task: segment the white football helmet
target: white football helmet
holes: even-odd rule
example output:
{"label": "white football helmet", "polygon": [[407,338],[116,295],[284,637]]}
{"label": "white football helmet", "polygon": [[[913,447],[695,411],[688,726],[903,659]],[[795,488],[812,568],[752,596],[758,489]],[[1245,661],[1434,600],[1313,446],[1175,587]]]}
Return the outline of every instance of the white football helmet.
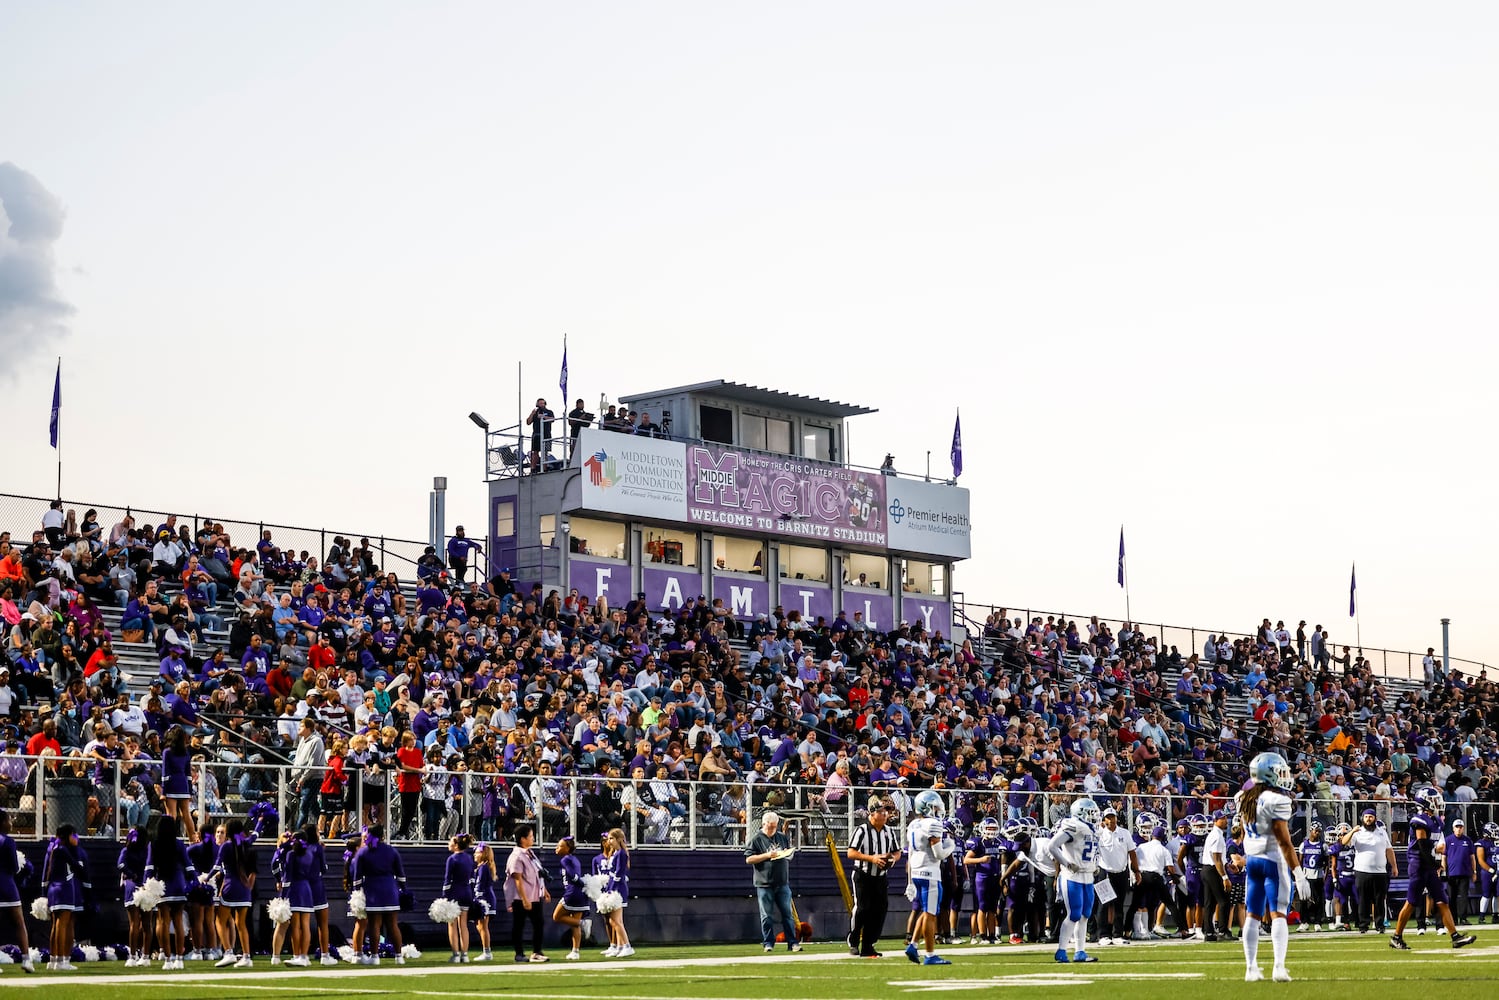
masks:
{"label": "white football helmet", "polygon": [[1151,838],[1156,827],[1162,823],[1159,816],[1151,812],[1140,812],[1135,818],[1134,825],[1137,836],[1143,840],[1147,840]]}
{"label": "white football helmet", "polygon": [[1097,826],[1101,821],[1101,810],[1094,800],[1085,797],[1077,800],[1071,804],[1071,817],[1091,826]]}
{"label": "white football helmet", "polygon": [[1290,790],[1294,784],[1292,773],[1285,759],[1279,753],[1268,751],[1256,755],[1251,761],[1249,767],[1251,777],[1257,783],[1264,784],[1277,789]]}
{"label": "white football helmet", "polygon": [[942,817],[945,813],[945,806],[941,797],[936,791],[927,788],[917,795],[914,804],[914,811],[918,817]]}

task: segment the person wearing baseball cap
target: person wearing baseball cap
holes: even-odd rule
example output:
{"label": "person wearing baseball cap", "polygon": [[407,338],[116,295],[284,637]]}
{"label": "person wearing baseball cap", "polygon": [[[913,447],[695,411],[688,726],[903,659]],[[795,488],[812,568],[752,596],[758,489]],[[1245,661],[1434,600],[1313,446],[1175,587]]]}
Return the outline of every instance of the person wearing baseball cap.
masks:
{"label": "person wearing baseball cap", "polygon": [[1339,843],[1343,848],[1352,847],[1354,854],[1354,874],[1357,909],[1355,920],[1361,933],[1368,933],[1372,926],[1377,933],[1383,933],[1390,874],[1396,870],[1395,852],[1386,829],[1378,824],[1375,809],[1367,808],[1361,813],[1360,824],[1341,837]]}

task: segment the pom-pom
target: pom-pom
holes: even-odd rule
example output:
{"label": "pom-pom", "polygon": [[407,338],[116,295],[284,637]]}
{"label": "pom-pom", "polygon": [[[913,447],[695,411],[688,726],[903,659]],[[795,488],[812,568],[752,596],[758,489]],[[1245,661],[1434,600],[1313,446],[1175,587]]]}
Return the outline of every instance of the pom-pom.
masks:
{"label": "pom-pom", "polygon": [[605,874],[590,874],[582,878],[584,889],[588,898],[596,901],[604,891],[608,883],[609,876]]}
{"label": "pom-pom", "polygon": [[263,801],[252,804],[247,814],[247,820],[250,825],[257,826],[275,825],[279,819],[279,815],[274,804],[268,801]]}
{"label": "pom-pom", "polygon": [[29,958],[33,963],[47,961],[51,958],[49,949],[33,947],[29,949]]}
{"label": "pom-pom", "polygon": [[433,922],[443,924],[453,924],[461,915],[464,909],[455,901],[443,898],[433,899],[429,907],[428,913],[429,917]]}
{"label": "pom-pom", "polygon": [[619,909],[623,904],[623,899],[620,893],[616,891],[608,891],[600,894],[596,902],[597,911],[601,914],[607,914]]}
{"label": "pom-pom", "polygon": [[165,893],[165,885],[163,880],[152,878],[147,880],[138,887],[132,896],[131,903],[136,906],[143,912],[151,912],[158,906]]}
{"label": "pom-pom", "polygon": [[83,945],[77,950],[81,952],[81,957],[83,962],[97,962],[101,960],[101,952],[98,947],[91,945]]}
{"label": "pom-pom", "polygon": [[30,912],[33,918],[41,922],[45,922],[51,920],[51,913],[46,896],[39,896],[33,901]]}
{"label": "pom-pom", "polygon": [[365,893],[361,890],[355,890],[349,894],[348,903],[348,907],[349,915],[356,919],[364,919],[367,915]]}
{"label": "pom-pom", "polygon": [[345,944],[337,947],[336,949],[338,957],[344,962],[352,964],[358,964],[360,956],[350,945]]}
{"label": "pom-pom", "polygon": [[401,950],[401,956],[406,959],[411,960],[419,959],[423,956],[414,944],[405,944]]}
{"label": "pom-pom", "polygon": [[113,947],[107,945],[99,948],[99,961],[110,962],[114,961],[116,957]]}
{"label": "pom-pom", "polygon": [[114,959],[118,961],[126,961],[130,956],[130,949],[125,945],[117,944],[112,947],[114,955]]}
{"label": "pom-pom", "polygon": [[15,958],[7,951],[0,950],[0,965],[4,965],[15,964]]}
{"label": "pom-pom", "polygon": [[280,925],[289,922],[292,916],[292,911],[289,899],[282,897],[275,897],[268,901],[266,908],[267,914],[275,924]]}
{"label": "pom-pom", "polygon": [[380,958],[393,958],[397,955],[393,943],[384,940],[379,946],[377,953]]}
{"label": "pom-pom", "polygon": [[189,886],[186,894],[189,902],[201,904],[211,904],[213,900],[213,890],[208,884],[194,880]]}

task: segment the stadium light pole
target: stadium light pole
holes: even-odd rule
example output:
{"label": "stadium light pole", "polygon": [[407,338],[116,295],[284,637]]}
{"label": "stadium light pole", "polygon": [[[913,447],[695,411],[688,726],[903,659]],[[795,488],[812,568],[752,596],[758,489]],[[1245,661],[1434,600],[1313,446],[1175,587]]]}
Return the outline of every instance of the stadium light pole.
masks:
{"label": "stadium light pole", "polygon": [[1450,618],[1442,617],[1440,621],[1442,632],[1442,669],[1444,674],[1451,673],[1449,653],[1450,647],[1449,638]]}
{"label": "stadium light pole", "polygon": [[490,458],[489,451],[490,423],[476,411],[471,411],[468,417],[484,434],[484,482],[490,481]]}

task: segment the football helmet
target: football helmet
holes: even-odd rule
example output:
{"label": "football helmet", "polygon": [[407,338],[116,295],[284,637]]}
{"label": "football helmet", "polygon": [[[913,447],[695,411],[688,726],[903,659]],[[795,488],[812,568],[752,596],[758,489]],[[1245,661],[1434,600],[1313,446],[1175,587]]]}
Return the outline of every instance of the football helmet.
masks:
{"label": "football helmet", "polygon": [[1154,829],[1162,822],[1156,814],[1149,812],[1142,812],[1136,815],[1134,823],[1136,834],[1143,839],[1152,838]]}
{"label": "football helmet", "polygon": [[1492,840],[1499,840],[1499,822],[1490,822],[1485,824],[1481,831],[1485,837]]}
{"label": "football helmet", "polygon": [[1284,758],[1279,753],[1268,751],[1256,755],[1250,762],[1249,769],[1251,777],[1255,782],[1283,790],[1290,790],[1294,785],[1294,780],[1289,766]]}
{"label": "football helmet", "polygon": [[1097,826],[1101,821],[1101,810],[1093,799],[1085,797],[1073,802],[1070,809],[1071,817],[1091,826]]}
{"label": "football helmet", "polygon": [[1352,828],[1347,822],[1341,822],[1333,827],[1329,832],[1331,837],[1341,840],[1341,838],[1351,832]]}
{"label": "football helmet", "polygon": [[1001,827],[997,819],[993,817],[987,817],[978,825],[978,832],[981,840],[986,841],[994,841],[1001,835]]}
{"label": "football helmet", "polygon": [[1445,810],[1445,800],[1440,790],[1433,786],[1425,786],[1414,791],[1413,798],[1422,808],[1426,812],[1431,815],[1439,815]]}
{"label": "football helmet", "polygon": [[1018,840],[1025,832],[1025,825],[1019,820],[1013,819],[1005,822],[998,832],[1004,839],[1012,841]]}
{"label": "football helmet", "polygon": [[1314,839],[1320,837],[1324,832],[1322,823],[1314,821],[1309,824],[1308,836]]}
{"label": "football helmet", "polygon": [[1206,836],[1209,832],[1212,826],[1211,822],[1207,816],[1200,813],[1190,815],[1187,819],[1190,833],[1197,836]]}
{"label": "football helmet", "polygon": [[935,790],[925,789],[916,796],[914,804],[914,811],[917,816],[924,817],[934,817],[941,818],[945,813],[945,807],[941,797]]}

